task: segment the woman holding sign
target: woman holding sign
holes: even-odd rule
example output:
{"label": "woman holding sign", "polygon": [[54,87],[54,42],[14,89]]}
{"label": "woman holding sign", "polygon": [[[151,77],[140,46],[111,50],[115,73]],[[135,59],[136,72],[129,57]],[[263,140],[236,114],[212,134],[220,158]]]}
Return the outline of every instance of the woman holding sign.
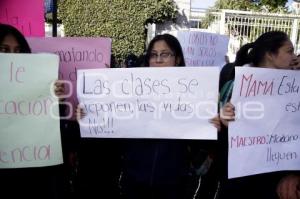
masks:
{"label": "woman holding sign", "polygon": [[[121,192],[121,199],[192,199],[196,193],[198,183],[199,175],[204,174],[210,166],[211,159],[208,155],[208,150],[203,150],[206,141],[199,141],[171,139],[123,139],[122,162],[122,169],[120,182]],[[154,67],[165,67],[170,66],[181,67],[185,66],[185,63],[181,46],[178,40],[174,36],[167,34],[162,35],[157,35],[150,43],[145,58],[145,66]],[[219,117],[216,117],[210,121],[215,127],[219,129],[220,125]],[[83,110],[78,105],[77,112],[77,118],[84,116]],[[100,185],[99,181],[95,186]],[[197,171],[198,176],[195,175]]]}
{"label": "woman holding sign", "polygon": [[[62,164],[58,166],[39,167],[33,168],[18,168],[0,169],[1,189],[1,194],[11,198],[47,198],[52,199],[65,198],[65,194],[64,190],[66,185],[64,183],[66,182],[63,176]],[[0,53],[31,53],[31,50],[24,36],[15,28],[9,25],[4,24],[0,24]],[[55,91],[54,91],[57,96],[62,96],[64,89],[61,83],[56,82]],[[0,159],[2,163],[5,161],[6,152],[0,150]],[[23,148],[23,153],[25,150]]]}
{"label": "woman holding sign", "polygon": [[[196,153],[194,146],[201,147],[201,141],[160,139],[130,139],[125,142],[123,166],[121,181],[121,194],[124,199],[184,199],[193,198],[196,191],[197,184],[191,181],[191,176],[195,174],[191,170],[192,159],[195,158],[191,153],[200,154],[201,164],[207,157],[207,152],[201,153],[198,147]],[[185,66],[185,63],[181,46],[178,40],[174,36],[167,34],[157,35],[150,43],[146,53],[145,66],[154,67],[165,67],[170,66],[181,67]],[[215,126],[219,127],[219,120],[217,118],[211,121]]]}
{"label": "woman holding sign", "polygon": [[[234,199],[246,198],[265,199],[277,199],[276,189],[279,181],[283,174],[281,173],[267,173],[237,178],[229,179],[227,175],[228,169],[227,165],[228,151],[228,131],[227,127],[229,122],[233,122],[235,118],[235,107],[229,102],[231,97],[234,79],[234,68],[230,74],[225,74],[231,78],[222,85],[220,85],[220,100],[222,128],[219,139],[221,144],[219,158],[220,173],[221,171],[220,184],[218,194],[219,199],[227,198]],[[278,31],[271,31],[263,34],[253,43],[249,43],[241,47],[236,56],[235,66],[252,67],[257,67],[277,69],[292,69],[292,64],[295,57],[293,45],[286,33]],[[279,189],[278,195],[282,196],[287,194],[282,193],[288,190],[287,189]],[[221,76],[220,80],[226,78],[225,76]],[[279,197],[282,199],[290,199],[285,197]]]}

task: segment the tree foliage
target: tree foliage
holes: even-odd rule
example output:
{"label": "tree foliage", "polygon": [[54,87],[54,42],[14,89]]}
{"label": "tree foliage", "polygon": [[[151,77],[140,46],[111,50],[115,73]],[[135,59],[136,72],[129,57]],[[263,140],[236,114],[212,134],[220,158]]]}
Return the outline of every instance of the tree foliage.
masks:
{"label": "tree foliage", "polygon": [[234,10],[259,11],[280,12],[282,12],[286,11],[286,10],[285,6],[288,0],[217,0],[215,4],[214,9],[230,9]]}
{"label": "tree foliage", "polygon": [[275,9],[281,7],[285,7],[285,6],[288,1],[289,0],[260,0],[258,4],[258,6],[267,5],[271,7],[272,8],[274,9],[272,10],[277,10]]}
{"label": "tree foliage", "polygon": [[215,19],[213,12],[223,9],[236,10],[247,11],[264,12],[283,13],[287,13],[288,11],[286,7],[285,6],[288,0],[217,0],[214,6],[209,9],[206,14],[206,16],[202,21],[202,28],[207,28]]}
{"label": "tree foliage", "polygon": [[64,0],[59,2],[58,9],[59,17],[64,25],[66,36],[95,36],[108,37],[112,38],[112,53],[120,60],[130,53],[141,54],[144,50],[144,45],[146,36],[145,27],[146,24],[156,22],[160,23],[166,20],[175,20],[177,15],[177,8],[175,3],[171,0],[83,0]]}
{"label": "tree foliage", "polygon": [[242,10],[247,10],[254,9],[255,5],[254,3],[248,0],[217,0],[213,8],[216,9],[225,9]]}

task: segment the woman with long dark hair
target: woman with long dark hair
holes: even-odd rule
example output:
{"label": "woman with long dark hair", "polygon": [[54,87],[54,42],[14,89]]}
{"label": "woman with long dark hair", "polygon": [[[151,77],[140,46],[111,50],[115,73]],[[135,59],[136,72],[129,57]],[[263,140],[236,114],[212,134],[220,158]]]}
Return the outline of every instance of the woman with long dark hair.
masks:
{"label": "woman with long dark hair", "polygon": [[[277,172],[260,174],[256,175],[237,178],[232,179],[228,179],[227,173],[228,169],[227,163],[228,153],[228,123],[233,121],[235,116],[234,107],[230,102],[234,80],[234,70],[232,70],[232,74],[226,74],[231,77],[227,82],[223,84],[220,93],[220,106],[222,109],[221,120],[223,125],[219,134],[220,149],[220,153],[218,156],[218,162],[221,174],[220,184],[218,192],[218,198],[221,199],[225,198],[236,199],[246,198],[264,199],[277,199],[278,197],[276,193],[277,184],[282,177],[284,173]],[[286,33],[279,31],[271,31],[263,34],[257,38],[255,42],[249,43],[241,47],[237,54],[234,65],[244,67],[253,67],[279,69],[292,69],[293,61],[295,57],[293,45]]]}

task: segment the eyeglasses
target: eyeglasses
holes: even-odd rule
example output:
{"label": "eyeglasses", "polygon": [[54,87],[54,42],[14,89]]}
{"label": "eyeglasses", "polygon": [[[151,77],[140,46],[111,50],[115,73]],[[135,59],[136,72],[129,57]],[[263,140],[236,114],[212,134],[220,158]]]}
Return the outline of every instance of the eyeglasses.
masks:
{"label": "eyeglasses", "polygon": [[164,52],[159,54],[155,53],[150,53],[150,60],[157,60],[159,58],[164,61],[168,60],[170,57],[174,56],[174,54],[170,52]]}

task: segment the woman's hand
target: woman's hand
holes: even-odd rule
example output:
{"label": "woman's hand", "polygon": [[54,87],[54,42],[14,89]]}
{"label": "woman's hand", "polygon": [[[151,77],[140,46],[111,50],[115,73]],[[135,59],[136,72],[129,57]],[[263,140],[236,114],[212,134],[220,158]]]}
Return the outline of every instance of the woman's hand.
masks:
{"label": "woman's hand", "polygon": [[65,88],[64,83],[63,83],[58,80],[56,80],[54,84],[54,91],[55,95],[59,98],[59,101],[63,101],[66,99],[63,97],[65,92]]}
{"label": "woman's hand", "polygon": [[210,121],[209,122],[213,124],[217,129],[219,132],[221,128],[221,121],[219,115],[215,116],[214,118],[210,119]]}
{"label": "woman's hand", "polygon": [[85,111],[84,113],[83,107],[82,109],[79,104],[78,104],[76,108],[75,113],[77,121],[78,121],[85,117],[86,115]]}
{"label": "woman's hand", "polygon": [[300,55],[299,55],[292,61],[291,66],[294,70],[300,70]]}
{"label": "woman's hand", "polygon": [[281,180],[278,184],[277,189],[277,194],[280,199],[300,199],[300,192],[299,188],[300,184],[300,176],[298,175],[291,175],[293,174],[286,176],[283,178]]}
{"label": "woman's hand", "polygon": [[221,108],[220,113],[220,119],[223,125],[226,125],[224,126],[228,127],[228,123],[235,120],[235,107],[229,102],[227,103]]}

